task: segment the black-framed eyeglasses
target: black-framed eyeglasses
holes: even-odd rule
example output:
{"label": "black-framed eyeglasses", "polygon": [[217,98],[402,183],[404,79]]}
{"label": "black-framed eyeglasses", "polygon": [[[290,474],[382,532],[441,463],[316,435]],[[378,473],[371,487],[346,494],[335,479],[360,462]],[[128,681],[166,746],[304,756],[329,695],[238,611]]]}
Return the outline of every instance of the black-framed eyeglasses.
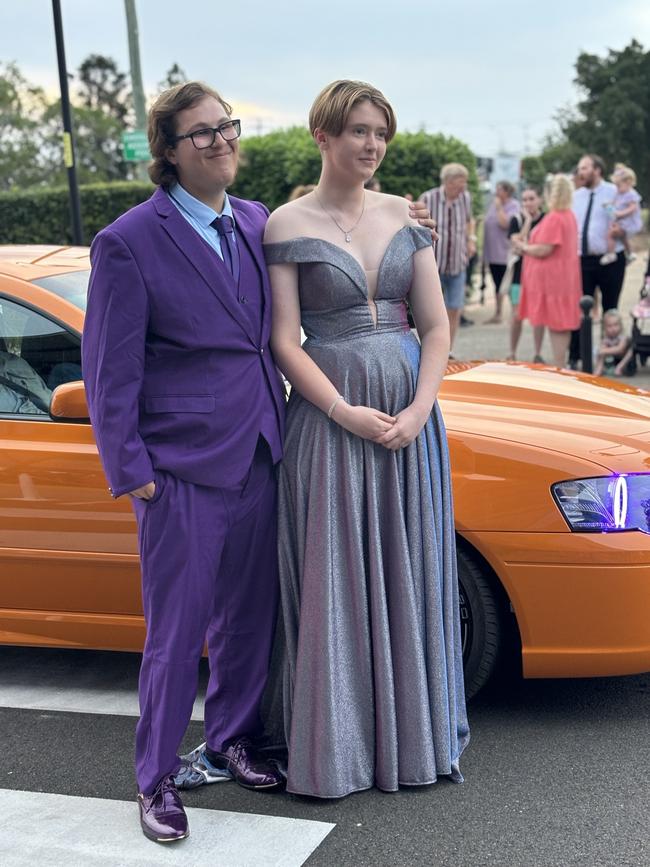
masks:
{"label": "black-framed eyeglasses", "polygon": [[232,119],[214,128],[208,128],[200,129],[184,135],[174,137],[174,144],[181,140],[189,138],[196,149],[205,149],[213,146],[218,132],[225,141],[231,141],[236,139],[240,136],[241,130],[241,121],[238,119]]}

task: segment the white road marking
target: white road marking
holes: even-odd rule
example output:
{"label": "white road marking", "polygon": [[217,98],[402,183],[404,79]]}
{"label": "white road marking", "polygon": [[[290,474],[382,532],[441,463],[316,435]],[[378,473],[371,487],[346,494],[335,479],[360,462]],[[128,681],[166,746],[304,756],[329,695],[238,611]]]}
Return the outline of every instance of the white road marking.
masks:
{"label": "white road marking", "polygon": [[[28,648],[10,648],[4,655],[0,647],[0,707],[85,713],[139,716],[137,685],[137,657],[111,653],[111,665],[99,665],[96,657],[88,657],[89,663],[84,665],[84,654],[60,652],[53,656],[52,652]],[[191,719],[202,721],[204,697],[201,693],[195,703]]]}
{"label": "white road marking", "polygon": [[203,867],[300,867],[335,826],[329,823],[262,815],[189,808],[190,838],[176,843],[158,845],[146,839],[140,829],[137,804],[132,802],[0,789],[0,849],[3,867],[106,867],[157,867],[168,864]]}

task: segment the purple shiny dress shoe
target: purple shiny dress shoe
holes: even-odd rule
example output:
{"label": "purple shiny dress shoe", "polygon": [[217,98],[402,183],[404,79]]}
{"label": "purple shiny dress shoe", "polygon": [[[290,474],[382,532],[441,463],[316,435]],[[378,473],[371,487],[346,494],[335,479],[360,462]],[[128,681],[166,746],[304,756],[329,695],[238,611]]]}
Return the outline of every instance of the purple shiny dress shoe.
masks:
{"label": "purple shiny dress shoe", "polygon": [[284,785],[284,778],[275,764],[265,759],[258,754],[251,740],[246,737],[239,737],[223,752],[206,751],[210,762],[215,768],[228,770],[235,781],[244,788],[259,790],[279,788]]}
{"label": "purple shiny dress shoe", "polygon": [[189,829],[188,822],[181,799],[175,786],[173,776],[170,775],[161,779],[153,793],[149,795],[139,793],[137,798],[139,807],[141,827],[145,836],[156,842],[171,842],[189,837]]}

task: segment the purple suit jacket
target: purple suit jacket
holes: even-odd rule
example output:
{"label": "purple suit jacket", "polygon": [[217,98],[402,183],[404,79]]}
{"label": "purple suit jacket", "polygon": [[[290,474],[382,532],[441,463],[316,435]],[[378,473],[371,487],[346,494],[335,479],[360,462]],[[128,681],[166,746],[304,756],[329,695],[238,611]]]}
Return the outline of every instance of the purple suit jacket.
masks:
{"label": "purple suit jacket", "polygon": [[260,408],[270,392],[277,419],[277,438],[269,444],[276,462],[281,456],[285,401],[283,386],[269,347],[271,301],[268,277],[261,243],[268,212],[262,204],[230,198],[239,232],[246,240],[262,276],[264,305],[261,337],[237,301],[231,274],[212,248],[195,232],[160,187],[147,202],[133,208],[97,235],[91,249],[92,268],[82,346],[82,362],[90,415],[102,461],[112,494],[116,497],[153,481],[155,469],[165,470],[191,483],[224,487],[240,482],[251,463],[260,430]]}

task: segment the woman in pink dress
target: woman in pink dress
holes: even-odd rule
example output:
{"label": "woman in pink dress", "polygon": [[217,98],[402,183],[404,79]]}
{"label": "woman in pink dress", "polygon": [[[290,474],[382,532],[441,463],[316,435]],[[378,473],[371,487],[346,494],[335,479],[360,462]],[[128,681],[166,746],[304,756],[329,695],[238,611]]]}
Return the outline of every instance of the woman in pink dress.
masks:
{"label": "woman in pink dress", "polygon": [[554,362],[557,367],[565,367],[571,332],[579,327],[581,316],[579,302],[582,295],[581,278],[578,255],[577,224],[571,208],[572,200],[572,185],[564,175],[556,175],[551,183],[548,199],[549,212],[543,221],[533,230],[527,243],[517,243],[514,248],[523,256],[522,289],[518,314],[520,319],[528,319],[532,326],[544,326],[549,329]]}

